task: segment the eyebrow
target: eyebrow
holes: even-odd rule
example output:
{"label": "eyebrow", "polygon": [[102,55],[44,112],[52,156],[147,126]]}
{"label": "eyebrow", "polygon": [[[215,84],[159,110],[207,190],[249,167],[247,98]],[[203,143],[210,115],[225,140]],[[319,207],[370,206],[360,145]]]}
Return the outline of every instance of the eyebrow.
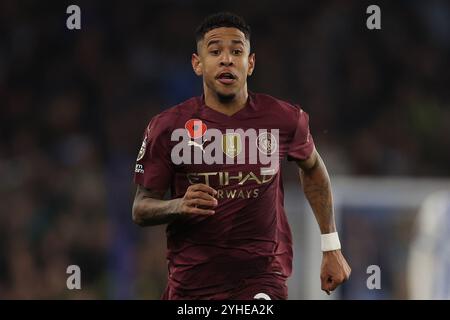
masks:
{"label": "eyebrow", "polygon": [[[209,45],[217,44],[223,41],[221,40],[212,40],[207,43],[207,47],[211,46]],[[241,40],[231,40],[233,44],[240,44],[244,46],[244,42]]]}

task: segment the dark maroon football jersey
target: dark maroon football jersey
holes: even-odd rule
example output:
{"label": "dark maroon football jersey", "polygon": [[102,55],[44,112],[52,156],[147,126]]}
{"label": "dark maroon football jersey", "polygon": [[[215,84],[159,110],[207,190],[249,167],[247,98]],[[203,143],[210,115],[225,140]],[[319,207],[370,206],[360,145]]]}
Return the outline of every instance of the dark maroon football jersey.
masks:
{"label": "dark maroon football jersey", "polygon": [[[303,160],[309,157],[315,147],[309,131],[308,115],[299,107],[263,94],[250,93],[246,105],[243,109],[230,116],[218,112],[205,105],[203,96],[192,98],[155,116],[150,122],[145,131],[143,144],[139,153],[135,171],[135,183],[153,190],[166,191],[170,188],[172,198],[182,197],[190,185],[196,183],[205,183],[217,190],[218,205],[215,209],[215,214],[210,216],[182,215],[167,226],[167,234],[169,285],[176,290],[198,294],[219,292],[233,287],[244,279],[273,274],[284,277],[290,276],[292,268],[292,244],[291,233],[283,206],[283,188],[280,170],[260,170],[269,165],[260,163],[254,151],[268,155],[276,155],[277,165],[285,156],[290,160]],[[222,158],[233,163],[208,162],[204,160],[208,154],[215,159]],[[209,144],[220,139],[220,149],[208,150]],[[234,129],[257,134],[244,135],[226,132]],[[220,136],[215,139],[208,138],[208,132],[219,132]],[[173,132],[183,133],[188,140],[183,140]],[[194,153],[200,157],[201,162],[193,161]],[[240,156],[244,163],[235,160]]]}

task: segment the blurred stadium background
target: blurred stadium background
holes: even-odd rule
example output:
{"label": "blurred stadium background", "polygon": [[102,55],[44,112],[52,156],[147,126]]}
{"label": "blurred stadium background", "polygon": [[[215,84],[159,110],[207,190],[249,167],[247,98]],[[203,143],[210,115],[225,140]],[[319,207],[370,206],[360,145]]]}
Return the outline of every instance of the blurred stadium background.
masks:
{"label": "blurred stadium background", "polygon": [[[164,288],[166,273],[164,227],[139,228],[131,222],[131,206],[135,188],[132,183],[134,164],[145,126],[152,116],[176,103],[201,92],[201,82],[191,71],[190,57],[195,47],[194,28],[207,14],[226,9],[244,16],[253,28],[252,48],[256,55],[256,72],[249,81],[251,91],[263,92],[300,104],[310,114],[312,133],[332,176],[338,222],[345,253],[353,269],[352,278],[332,298],[369,299],[450,298],[450,202],[448,193],[435,193],[450,188],[450,3],[444,0],[372,2],[356,1],[223,1],[220,6],[213,1],[67,2],[48,2],[1,0],[0,8],[0,299],[80,299],[158,299]],[[290,299],[323,299],[318,275],[320,266],[319,231],[300,191],[295,165],[288,163],[284,166],[286,205],[295,241],[294,274],[290,281]],[[369,4],[379,4],[382,12],[382,30],[370,31],[366,29],[366,9]],[[70,32],[66,27],[66,9],[71,3],[81,6],[82,30]],[[69,291],[66,287],[66,267],[73,263],[82,269],[82,290]],[[367,290],[368,265],[378,265],[381,269],[381,290]]]}

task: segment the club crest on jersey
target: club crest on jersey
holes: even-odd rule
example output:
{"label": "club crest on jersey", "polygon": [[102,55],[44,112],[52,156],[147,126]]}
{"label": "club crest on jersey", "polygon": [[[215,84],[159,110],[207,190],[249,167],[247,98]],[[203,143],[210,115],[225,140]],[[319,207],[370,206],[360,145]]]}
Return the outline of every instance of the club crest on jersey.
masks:
{"label": "club crest on jersey", "polygon": [[259,135],[256,141],[256,144],[259,151],[267,155],[272,155],[277,149],[277,141],[273,134],[266,132],[264,132]]}
{"label": "club crest on jersey", "polygon": [[196,119],[189,119],[185,124],[185,128],[187,131],[189,137],[195,139],[202,137],[205,133],[207,129],[207,127],[205,123],[204,124],[202,120]]}
{"label": "club crest on jersey", "polygon": [[235,133],[228,133],[222,135],[222,150],[224,154],[231,158],[234,158],[239,155],[242,151],[242,146],[241,137],[239,134]]}
{"label": "club crest on jersey", "polygon": [[137,161],[139,161],[144,157],[146,149],[147,143],[147,137],[145,137],[143,141],[137,157]]}

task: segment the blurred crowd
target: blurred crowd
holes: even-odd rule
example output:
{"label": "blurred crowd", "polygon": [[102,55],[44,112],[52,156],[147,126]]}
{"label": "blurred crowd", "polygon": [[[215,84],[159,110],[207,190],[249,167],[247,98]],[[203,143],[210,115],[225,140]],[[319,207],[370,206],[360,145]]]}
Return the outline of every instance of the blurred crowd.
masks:
{"label": "blurred crowd", "polygon": [[[225,9],[242,15],[252,27],[252,51],[256,53],[256,70],[249,82],[250,90],[269,94],[301,105],[310,114],[312,134],[331,174],[366,175],[448,176],[450,159],[450,92],[449,88],[450,52],[450,3],[443,0],[421,1],[401,1],[381,3],[382,30],[366,29],[366,7],[359,1],[325,1],[318,3],[307,1],[227,1],[220,6],[212,1],[190,1],[106,2],[78,1],[81,11],[81,30],[67,30],[66,25],[66,4],[4,0],[0,5],[0,299],[29,298],[158,298],[164,288],[166,275],[164,227],[141,229],[131,223],[131,206],[135,188],[132,182],[135,161],[145,126],[151,117],[178,102],[202,93],[201,80],[192,73],[190,58],[195,47],[194,29],[206,15]],[[66,267],[73,264],[79,265],[82,273],[82,291],[69,291],[66,287]]]}

